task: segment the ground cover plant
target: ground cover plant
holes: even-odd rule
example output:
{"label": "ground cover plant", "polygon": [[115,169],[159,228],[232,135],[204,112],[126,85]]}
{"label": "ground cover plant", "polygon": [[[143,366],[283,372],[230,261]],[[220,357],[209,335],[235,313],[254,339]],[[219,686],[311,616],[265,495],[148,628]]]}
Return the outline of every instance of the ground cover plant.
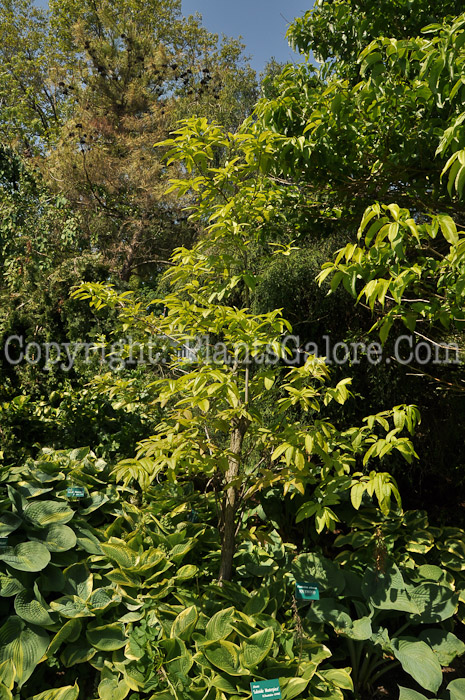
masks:
{"label": "ground cover plant", "polygon": [[[183,19],[179,0],[84,2],[52,0],[49,15],[24,0],[0,2],[0,135],[0,336],[0,700],[257,700],[271,682],[284,700],[465,700],[465,538],[463,458],[464,186],[465,17],[461,3],[400,0],[376,5],[350,0],[320,0],[291,26],[287,36],[306,62],[281,67],[272,62],[258,85],[236,40],[217,41],[196,18]],[[321,344],[325,337],[340,349],[356,344],[359,350],[341,362]],[[322,61],[318,70],[309,58],[311,51]]]}

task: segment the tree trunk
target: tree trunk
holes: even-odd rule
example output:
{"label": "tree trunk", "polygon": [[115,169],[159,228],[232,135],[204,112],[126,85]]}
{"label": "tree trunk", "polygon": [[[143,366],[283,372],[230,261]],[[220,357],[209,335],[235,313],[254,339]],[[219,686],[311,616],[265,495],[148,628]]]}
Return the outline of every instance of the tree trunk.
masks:
{"label": "tree trunk", "polygon": [[228,469],[225,475],[226,494],[223,502],[222,513],[222,546],[219,579],[220,584],[223,580],[230,580],[232,575],[233,562],[233,558],[235,551],[235,545],[236,527],[235,518],[238,505],[238,494],[236,486],[227,486],[236,480],[239,474],[241,450],[244,437],[250,423],[245,419],[240,419],[231,434],[230,443],[230,453]]}

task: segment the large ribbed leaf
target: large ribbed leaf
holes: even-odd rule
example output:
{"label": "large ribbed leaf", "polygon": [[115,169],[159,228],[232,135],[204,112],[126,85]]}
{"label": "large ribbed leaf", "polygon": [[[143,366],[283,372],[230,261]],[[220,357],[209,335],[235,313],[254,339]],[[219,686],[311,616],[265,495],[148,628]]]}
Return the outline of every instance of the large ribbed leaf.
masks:
{"label": "large ribbed leaf", "polygon": [[13,568],[21,571],[38,572],[45,568],[50,563],[50,552],[42,543],[36,542],[25,542],[19,544],[15,547],[8,547],[4,550],[0,550],[0,561],[3,561]]}
{"label": "large ribbed leaf", "polygon": [[401,664],[404,671],[412,676],[417,683],[430,692],[436,693],[442,682],[442,672],[440,664],[431,648],[424,642],[406,638],[392,639],[392,646],[395,656]]}
{"label": "large ribbed leaf", "polygon": [[227,638],[233,629],[231,624],[234,619],[235,614],[235,610],[232,606],[216,613],[209,621],[206,627],[206,638],[211,641],[214,641]]}
{"label": "large ribbed leaf", "polygon": [[124,625],[119,622],[114,623],[93,628],[87,630],[86,635],[87,639],[91,645],[97,649],[104,651],[114,651],[123,647],[124,647],[127,642],[127,638],[125,635]]}
{"label": "large ribbed leaf", "polygon": [[170,633],[170,638],[179,638],[185,640],[189,639],[194,629],[198,619],[198,613],[195,606],[190,606],[180,613],[173,622]]}
{"label": "large ribbed leaf", "polygon": [[86,603],[82,599],[77,596],[64,596],[54,601],[51,601],[50,606],[52,610],[57,612],[62,616],[70,619],[84,617],[95,617],[94,613],[88,610]]}
{"label": "large ribbed leaf", "polygon": [[442,621],[453,616],[456,611],[459,601],[459,595],[446,586],[442,586],[435,583],[424,583],[414,588],[411,594],[412,598],[420,610],[420,615],[419,620],[423,623],[433,623]]}
{"label": "large ribbed leaf", "polygon": [[0,515],[0,537],[6,537],[17,529],[22,524],[22,519],[17,515],[13,513],[9,512],[5,512]]}
{"label": "large ribbed leaf", "polygon": [[139,559],[138,553],[129,548],[123,541],[119,541],[112,537],[109,543],[101,544],[101,547],[104,552],[111,560],[115,561],[121,568],[125,569],[134,567],[137,563]]}
{"label": "large ribbed leaf", "polygon": [[28,699],[30,700],[77,700],[79,693],[79,688],[77,683],[73,686],[66,686],[61,688],[57,688],[44,691]]}
{"label": "large ribbed leaf", "polygon": [[269,653],[272,647],[274,639],[274,634],[271,628],[266,628],[252,635],[245,641],[241,645],[241,650],[240,659],[242,664],[248,669],[252,669],[263,661]]}
{"label": "large ribbed leaf", "polygon": [[239,666],[239,648],[230,642],[222,640],[214,644],[205,648],[204,651],[205,656],[210,663],[230,675],[242,675],[243,671]]}
{"label": "large ribbed leaf", "polygon": [[53,620],[42,603],[38,600],[37,600],[32,591],[24,590],[17,594],[14,603],[15,611],[20,618],[34,625],[45,626],[53,624]]}
{"label": "large ribbed leaf", "polygon": [[50,657],[54,655],[64,641],[75,642],[79,637],[82,627],[81,623],[79,619],[70,619],[65,623],[55,635],[51,641],[47,651],[47,656]]}
{"label": "large ribbed leaf", "polygon": [[[77,539],[73,530],[68,525],[51,525],[42,535],[40,539],[50,552],[62,552],[67,551],[75,547]],[[39,539],[37,538],[31,538],[32,539]]]}
{"label": "large ribbed leaf", "polygon": [[[419,614],[423,608],[419,605],[420,601],[413,600],[411,593],[407,588],[401,573],[397,566],[395,565],[383,572],[381,571],[367,570],[364,576],[362,584],[362,592],[372,605],[377,608],[387,610],[393,610],[407,612],[411,614]],[[412,591],[414,587],[410,587]]]}
{"label": "large ribbed leaf", "polygon": [[0,574],[0,597],[10,597],[17,594],[19,592],[24,588],[20,581],[12,576],[8,575]]}
{"label": "large ribbed leaf", "polygon": [[291,568],[291,572],[295,579],[301,581],[313,581],[317,583],[321,591],[326,591],[332,595],[336,595],[342,592],[345,585],[345,581],[343,573],[333,562],[319,554],[311,553],[306,553],[297,557],[293,562]]}
{"label": "large ribbed leaf", "polygon": [[27,519],[34,524],[43,527],[55,524],[64,524],[70,521],[74,515],[74,511],[66,503],[58,501],[38,501],[29,503],[24,510],[24,514]]}
{"label": "large ribbed leaf", "polygon": [[16,680],[20,687],[28,680],[47,648],[49,640],[49,635],[39,627],[34,627],[29,625],[20,618],[16,616],[11,616],[0,629],[0,662],[11,659],[16,669]]}
{"label": "large ribbed leaf", "polygon": [[70,565],[64,572],[66,581],[64,592],[76,595],[83,600],[87,600],[92,592],[93,586],[93,576],[85,564],[81,563]]}
{"label": "large ribbed leaf", "polygon": [[465,653],[465,644],[452,633],[438,627],[421,631],[419,637],[420,641],[424,641],[432,648],[438,659],[439,663],[443,666],[449,666],[456,657]]}

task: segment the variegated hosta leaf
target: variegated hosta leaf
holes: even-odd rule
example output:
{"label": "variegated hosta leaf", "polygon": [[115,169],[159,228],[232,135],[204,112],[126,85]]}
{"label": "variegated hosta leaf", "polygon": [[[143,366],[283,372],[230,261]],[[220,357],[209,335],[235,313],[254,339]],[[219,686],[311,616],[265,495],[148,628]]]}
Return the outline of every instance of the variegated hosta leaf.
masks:
{"label": "variegated hosta leaf", "polygon": [[31,626],[23,620],[16,616],[9,617],[0,629],[0,663],[6,660],[12,660],[16,671],[16,681],[20,687],[28,680],[35,668],[47,649],[49,641],[49,634],[39,627]]}
{"label": "variegated hosta leaf", "polygon": [[51,501],[35,501],[28,503],[24,510],[24,515],[31,523],[43,527],[55,524],[64,524],[70,521],[74,516],[74,511],[65,502]]}
{"label": "variegated hosta leaf", "polygon": [[73,686],[67,686],[60,688],[50,689],[33,696],[33,697],[28,700],[77,700],[79,693],[79,688],[77,683]]}

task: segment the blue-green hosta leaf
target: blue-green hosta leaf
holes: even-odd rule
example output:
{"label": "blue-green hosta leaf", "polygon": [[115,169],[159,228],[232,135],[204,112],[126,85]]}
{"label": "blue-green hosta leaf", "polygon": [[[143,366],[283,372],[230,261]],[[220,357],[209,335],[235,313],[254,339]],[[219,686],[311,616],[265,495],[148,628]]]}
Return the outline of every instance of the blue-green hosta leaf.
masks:
{"label": "blue-green hosta leaf", "polygon": [[6,537],[19,528],[23,519],[14,513],[10,512],[5,512],[0,515],[0,537]]}
{"label": "blue-green hosta leaf", "polygon": [[50,501],[37,501],[28,503],[24,509],[24,516],[33,524],[43,527],[55,524],[64,524],[70,521],[74,516],[74,511],[64,502],[48,500]]}
{"label": "blue-green hosta leaf", "polygon": [[84,639],[77,642],[78,643],[67,645],[64,649],[60,656],[61,661],[65,667],[69,668],[78,664],[90,661],[97,651],[94,647],[86,644]]}
{"label": "blue-green hosta leaf", "polygon": [[457,679],[452,681],[448,684],[447,689],[450,694],[450,700],[465,700],[465,679]]}
{"label": "blue-green hosta leaf", "polygon": [[94,492],[91,493],[89,498],[85,499],[88,504],[90,499],[90,504],[86,506],[87,507],[79,511],[80,515],[87,515],[93,512],[109,501],[108,495]]}
{"label": "blue-green hosta leaf", "polygon": [[272,647],[274,639],[274,634],[272,628],[267,628],[252,635],[245,641],[241,643],[241,647],[240,660],[244,667],[248,669],[252,669],[261,663],[268,655]]}
{"label": "blue-green hosta leaf", "polygon": [[31,537],[31,540],[40,541],[45,545],[50,552],[62,552],[70,550],[76,546],[77,539],[73,530],[68,525],[50,525],[40,538],[36,537]]}
{"label": "blue-green hosta leaf", "polygon": [[51,558],[49,550],[42,543],[36,542],[26,542],[18,544],[14,547],[8,547],[4,550],[0,551],[0,561],[3,561],[11,567],[20,571],[37,572],[45,568],[49,563]]}
{"label": "blue-green hosta leaf", "polygon": [[413,614],[418,614],[422,611],[407,590],[407,587],[397,566],[393,565],[392,567],[384,572],[371,570],[367,570],[363,578],[362,587],[362,591],[364,595],[375,608],[387,610],[394,610],[406,612]]}
{"label": "blue-green hosta leaf", "polygon": [[8,575],[0,574],[0,597],[10,597],[15,595],[25,588],[24,587],[21,582],[12,576]]}
{"label": "blue-green hosta leaf", "polygon": [[177,638],[185,640],[189,639],[196,626],[198,618],[198,612],[196,606],[190,606],[180,613],[173,622],[170,633],[170,638]]}
{"label": "blue-green hosta leaf", "polygon": [[459,595],[449,588],[435,583],[424,583],[414,588],[411,594],[412,599],[420,610],[419,619],[420,623],[433,623],[442,621],[453,616],[457,609],[459,601]]}
{"label": "blue-green hosta leaf", "polygon": [[15,615],[7,619],[0,629],[0,663],[9,659],[13,662],[16,672],[16,681],[20,687],[28,680],[38,663],[46,651],[49,641],[49,636],[46,631],[38,627],[31,626],[23,620]]}
{"label": "blue-green hosta leaf", "polygon": [[215,641],[222,639],[226,639],[232,631],[233,629],[231,624],[235,616],[235,609],[231,607],[218,612],[211,618],[207,624],[205,633],[208,640]]}
{"label": "blue-green hosta leaf", "polygon": [[42,603],[36,599],[31,590],[24,590],[17,594],[14,602],[14,606],[16,614],[25,621],[34,625],[43,626],[52,625],[54,621]]}
{"label": "blue-green hosta leaf", "polygon": [[416,682],[424,688],[435,694],[442,683],[442,670],[440,664],[431,648],[425,642],[407,638],[392,639],[392,647],[395,656],[401,664],[404,671],[413,677]]}
{"label": "blue-green hosta leaf", "polygon": [[114,651],[125,646],[127,642],[124,625],[118,622],[87,629],[86,636],[90,644],[97,649],[104,651]]}
{"label": "blue-green hosta leaf", "polygon": [[244,671],[239,667],[239,648],[233,643],[221,640],[205,648],[203,652],[208,661],[222,671],[230,675],[243,675]]}
{"label": "blue-green hosta leaf", "polygon": [[64,571],[66,582],[64,592],[76,595],[83,600],[86,600],[91,595],[93,587],[93,576],[90,572],[86,564],[82,563],[76,563],[66,568]]}
{"label": "blue-green hosta leaf", "polygon": [[326,591],[332,595],[338,595],[343,591],[345,583],[343,572],[331,561],[321,555],[313,553],[308,553],[299,555],[293,562],[291,568],[291,572],[295,579],[299,581],[315,581],[318,585],[321,591]]}
{"label": "blue-green hosta leaf", "polygon": [[399,686],[399,690],[400,692],[399,696],[399,700],[429,700],[422,694],[417,692],[417,691],[406,688]]}
{"label": "blue-green hosta leaf", "polygon": [[439,663],[443,666],[449,666],[456,657],[465,653],[465,644],[452,633],[439,628],[434,628],[421,631],[419,637],[420,641],[424,641],[432,648],[438,659]]}
{"label": "blue-green hosta leaf", "polygon": [[79,693],[79,688],[77,683],[73,686],[67,686],[60,688],[50,689],[33,696],[33,697],[28,700],[77,700]]}

